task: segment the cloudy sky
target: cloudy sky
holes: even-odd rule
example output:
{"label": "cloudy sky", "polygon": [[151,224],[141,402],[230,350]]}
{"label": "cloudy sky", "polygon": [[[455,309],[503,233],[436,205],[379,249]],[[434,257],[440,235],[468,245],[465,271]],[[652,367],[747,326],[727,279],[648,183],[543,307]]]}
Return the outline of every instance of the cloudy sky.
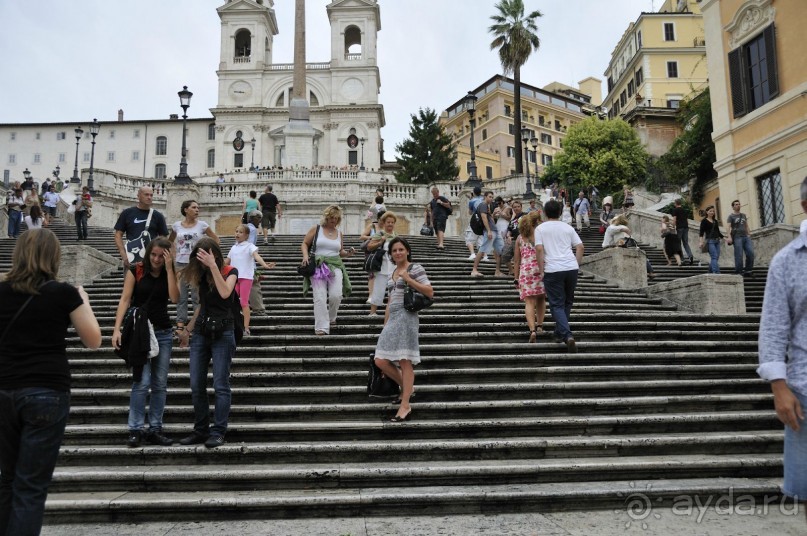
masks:
{"label": "cloudy sky", "polygon": [[[220,23],[216,10],[225,0],[0,0],[0,55],[2,59],[0,93],[0,123],[115,120],[119,109],[123,109],[127,120],[167,118],[171,113],[181,113],[177,93],[186,84],[194,94],[189,117],[211,117],[209,110],[217,104],[217,78],[215,72],[219,59]],[[381,83],[380,101],[385,107],[386,125],[382,130],[388,160],[394,159],[394,147],[407,136],[411,113],[424,106],[442,111],[465,94],[501,70],[497,54],[489,48],[491,37],[487,31],[496,0],[380,0],[381,26],[377,42]],[[663,0],[525,0],[528,10],[540,9],[539,32],[542,44],[522,70],[522,81],[539,87],[556,80],[573,86],[590,75],[602,79],[611,52],[627,27],[643,11],[657,10]],[[331,0],[306,0],[308,62],[329,61],[329,27],[325,7]],[[275,39],[274,62],[292,62],[293,0],[274,0],[280,33]]]}

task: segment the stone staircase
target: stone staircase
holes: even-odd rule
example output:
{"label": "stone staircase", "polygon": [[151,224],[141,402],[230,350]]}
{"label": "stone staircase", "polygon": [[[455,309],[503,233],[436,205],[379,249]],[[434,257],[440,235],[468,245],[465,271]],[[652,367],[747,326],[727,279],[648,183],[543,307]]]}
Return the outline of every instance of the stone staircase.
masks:
{"label": "stone staircase", "polygon": [[[587,275],[580,278],[572,320],[579,353],[570,355],[546,334],[530,345],[521,305],[510,278],[493,278],[493,263],[482,263],[483,279],[472,279],[463,243],[448,239],[446,252],[435,252],[432,239],[412,237],[414,260],[423,263],[436,290],[437,304],[421,313],[421,364],[417,370],[412,422],[387,423],[395,408],[389,403],[368,401],[365,390],[367,362],[383,323],[381,317],[367,318],[366,288],[358,257],[347,262],[355,293],[343,301],[337,327],[328,338],[313,335],[312,300],[301,296],[301,280],[293,271],[299,256],[299,236],[283,236],[270,246],[260,245],[262,257],[279,263],[262,285],[268,315],[252,318],[252,334],[238,349],[232,368],[233,404],[226,444],[218,449],[182,446],[129,448],[125,447],[130,374],[111,350],[109,340],[123,272],[100,279],[86,288],[103,329],[104,345],[100,351],[86,351],[72,335],[68,349],[73,376],[71,415],[47,504],[47,523],[180,520],[515,512],[624,507],[625,499],[639,492],[656,504],[680,495],[777,494],[781,471],[782,429],[773,412],[770,390],[756,375],[758,316],[699,316],[681,312],[639,291],[622,290]],[[177,440],[191,431],[193,418],[189,387],[187,350],[174,348],[164,431]],[[91,228],[89,244],[114,255],[111,231]],[[667,278],[704,272],[697,267],[656,269]],[[13,241],[1,240],[0,272],[8,268]],[[582,232],[589,252],[600,251],[597,232]],[[72,228],[54,227],[67,244],[75,241]],[[658,267],[659,249],[644,247]],[[554,325],[549,313],[543,328],[550,333]]]}

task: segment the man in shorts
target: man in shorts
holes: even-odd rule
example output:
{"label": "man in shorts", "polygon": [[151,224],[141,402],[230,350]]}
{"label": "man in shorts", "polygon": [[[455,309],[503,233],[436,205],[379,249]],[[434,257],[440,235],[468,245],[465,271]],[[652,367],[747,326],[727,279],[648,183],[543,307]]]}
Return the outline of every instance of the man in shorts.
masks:
{"label": "man in shorts", "polygon": [[275,236],[274,231],[277,219],[282,217],[282,208],[276,195],[272,193],[273,187],[269,185],[265,188],[265,193],[260,196],[258,200],[261,207],[262,215],[262,220],[261,225],[263,229],[264,239],[264,245],[269,243],[267,235],[271,230],[272,239],[274,242]]}
{"label": "man in shorts", "polygon": [[489,191],[485,193],[483,202],[479,204],[477,209],[479,212],[485,228],[479,250],[475,256],[473,268],[471,274],[472,277],[482,277],[483,275],[478,270],[479,263],[484,255],[494,252],[496,265],[494,277],[499,277],[503,275],[500,270],[501,262],[501,255],[504,245],[503,237],[498,234],[492,214],[492,208],[494,197],[493,192]]}
{"label": "man in shorts", "polygon": [[445,248],[443,243],[447,220],[452,211],[450,201],[445,197],[440,195],[438,187],[434,186],[431,191],[433,197],[427,206],[427,215],[435,232],[437,242],[436,247],[437,250],[444,250]]}

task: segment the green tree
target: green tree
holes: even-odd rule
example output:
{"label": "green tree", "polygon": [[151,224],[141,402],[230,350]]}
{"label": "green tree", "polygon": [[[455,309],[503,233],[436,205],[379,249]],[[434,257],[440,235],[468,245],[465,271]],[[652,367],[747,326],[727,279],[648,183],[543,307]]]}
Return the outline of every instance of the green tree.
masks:
{"label": "green tree", "polygon": [[399,182],[409,182],[426,184],[441,180],[454,180],[459,174],[459,169],[456,162],[456,151],[452,137],[446,133],[439,123],[436,111],[429,108],[420,108],[417,115],[410,113],[411,121],[409,132],[409,137],[395,147],[396,152],[400,155],[396,160],[401,167],[394,175]]}
{"label": "green tree", "polygon": [[[494,38],[490,45],[491,50],[498,49],[501,64],[505,75],[513,73],[514,99],[514,147],[521,147],[521,92],[520,69],[526,62],[533,51],[538,49],[540,45],[540,40],[537,34],[536,18],[543,16],[537,9],[525,16],[525,8],[523,0],[502,0],[494,6],[499,12],[490,17],[494,22],[488,29]],[[523,168],[521,158],[515,158],[516,173],[523,173]]]}
{"label": "green tree", "polygon": [[553,176],[561,178],[561,182],[570,187],[578,188],[582,187],[595,186],[602,192],[610,192],[621,189],[622,184],[636,184],[644,181],[647,168],[648,156],[633,128],[621,119],[601,120],[595,117],[591,117],[570,127],[563,143],[563,151],[554,158],[552,169]]}
{"label": "green tree", "polygon": [[713,166],[716,159],[715,147],[711,137],[713,129],[709,88],[682,103],[677,117],[684,131],[673,143],[668,152],[659,159],[659,167],[669,183],[681,186],[690,183],[691,199],[696,205],[702,200],[704,185],[717,176]]}

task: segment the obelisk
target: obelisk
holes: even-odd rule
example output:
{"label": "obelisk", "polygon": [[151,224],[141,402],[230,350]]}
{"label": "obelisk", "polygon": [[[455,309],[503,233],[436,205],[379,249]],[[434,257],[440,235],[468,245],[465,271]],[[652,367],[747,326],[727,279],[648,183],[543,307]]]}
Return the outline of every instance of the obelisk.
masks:
{"label": "obelisk", "polygon": [[293,87],[289,110],[289,122],[284,130],[285,138],[285,153],[284,167],[313,168],[313,140],[315,132],[309,121],[310,114],[307,96],[306,73],[305,13],[305,0],[295,0],[295,29]]}

